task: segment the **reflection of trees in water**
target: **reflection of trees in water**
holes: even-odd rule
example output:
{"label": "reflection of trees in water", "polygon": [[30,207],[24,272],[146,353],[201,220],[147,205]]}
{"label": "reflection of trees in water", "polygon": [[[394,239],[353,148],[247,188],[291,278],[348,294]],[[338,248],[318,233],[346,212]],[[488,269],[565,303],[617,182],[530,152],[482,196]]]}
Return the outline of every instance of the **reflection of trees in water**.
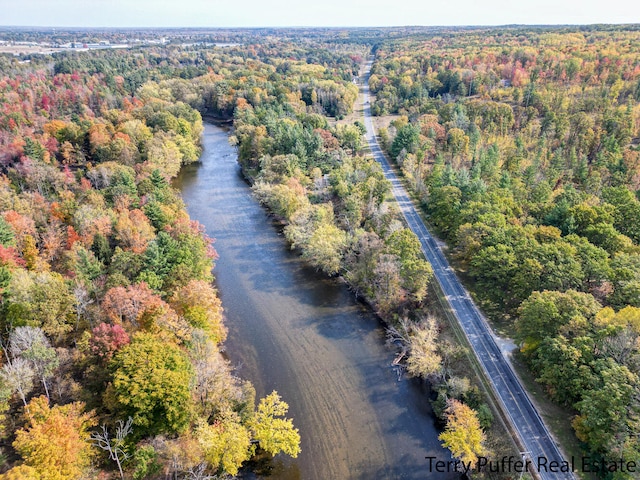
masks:
{"label": "reflection of trees in water", "polygon": [[276,478],[279,480],[300,480],[302,477],[298,464],[291,460],[272,456],[266,452],[259,451],[250,462],[248,462],[246,468],[240,473],[239,477],[246,480],[251,480],[266,477]]}

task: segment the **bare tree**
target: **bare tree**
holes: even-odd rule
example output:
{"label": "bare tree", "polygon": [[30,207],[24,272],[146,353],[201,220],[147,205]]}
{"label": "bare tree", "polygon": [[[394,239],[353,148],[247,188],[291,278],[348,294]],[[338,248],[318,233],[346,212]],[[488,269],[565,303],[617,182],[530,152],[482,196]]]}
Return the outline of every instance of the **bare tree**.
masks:
{"label": "bare tree", "polygon": [[442,341],[438,337],[438,328],[436,320],[429,316],[427,319],[419,323],[410,322],[407,318],[401,318],[396,329],[393,325],[387,328],[387,344],[394,345],[400,349],[393,363],[394,366],[400,365],[402,361],[406,361],[405,367],[410,375],[428,378],[444,378],[443,361],[441,350]]}
{"label": "bare tree", "polygon": [[115,437],[111,437],[106,425],[102,424],[101,428],[102,432],[95,432],[91,434],[91,439],[95,446],[109,453],[110,459],[116,462],[122,480],[124,480],[124,476],[122,468],[122,463],[127,460],[130,456],[125,449],[125,439],[132,431],[132,424],[133,420],[130,416],[126,422],[118,420]]}
{"label": "bare tree", "polygon": [[191,480],[229,480],[232,478],[229,474],[213,475],[207,473],[207,463],[200,463],[194,467],[190,468],[185,474],[184,478]]}
{"label": "bare tree", "polygon": [[93,303],[93,299],[91,299],[89,293],[84,285],[78,282],[75,286],[73,292],[76,302],[76,330],[80,323],[81,318],[85,316],[88,306]]}
{"label": "bare tree", "polygon": [[12,356],[16,358],[22,355],[26,351],[33,347],[34,344],[41,343],[50,344],[43,332],[40,328],[28,326],[22,326],[14,329],[10,332],[9,339],[9,350]]}
{"label": "bare tree", "polygon": [[16,358],[5,364],[0,371],[0,377],[3,381],[13,392],[17,391],[21,398],[25,407],[27,406],[26,397],[33,388],[33,381],[35,374],[30,364],[27,360],[20,358]]}
{"label": "bare tree", "polygon": [[397,353],[391,365],[396,366],[401,365],[401,363],[409,353],[410,349],[409,329],[410,329],[409,325],[410,321],[406,318],[402,318],[399,320],[398,329],[392,325],[389,325],[386,330],[386,343],[388,347],[394,347],[397,349]]}
{"label": "bare tree", "polygon": [[218,351],[215,345],[202,330],[195,329],[192,335],[190,354],[195,370],[195,378],[194,393],[202,413],[206,417],[223,404],[226,398],[240,398],[242,394],[241,390],[231,373],[229,364]]}
{"label": "bare tree", "polygon": [[48,380],[59,365],[59,360],[55,349],[50,344],[42,329],[36,327],[22,326],[14,329],[9,336],[9,349],[15,361],[19,358],[29,362],[34,373],[38,376],[44,387],[47,398],[50,399],[48,384]]}
{"label": "bare tree", "polygon": [[421,323],[412,325],[410,339],[410,354],[407,363],[407,369],[410,374],[416,376],[420,376],[424,378],[442,378],[442,358],[439,352],[438,345],[439,341],[438,336],[438,328],[437,323],[434,318],[430,317]]}

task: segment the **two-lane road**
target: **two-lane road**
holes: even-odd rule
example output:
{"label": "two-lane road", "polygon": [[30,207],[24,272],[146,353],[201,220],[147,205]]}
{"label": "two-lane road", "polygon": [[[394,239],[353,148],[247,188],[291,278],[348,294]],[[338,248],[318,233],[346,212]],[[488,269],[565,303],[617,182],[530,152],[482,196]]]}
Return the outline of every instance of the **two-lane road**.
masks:
{"label": "two-lane road", "polygon": [[436,278],[473,350],[485,374],[507,414],[512,427],[516,431],[528,457],[532,462],[531,470],[535,473],[539,470],[539,476],[544,480],[575,479],[572,473],[552,472],[552,462],[562,463],[564,459],[541,418],[497,344],[493,332],[465,289],[460,282],[423,222],[405,188],[390,166],[377,142],[371,117],[368,81],[372,61],[368,62],[362,86],[366,135],[373,157],[381,164],[385,177],[391,182],[393,194],[408,225],[419,238],[424,255],[431,264]]}

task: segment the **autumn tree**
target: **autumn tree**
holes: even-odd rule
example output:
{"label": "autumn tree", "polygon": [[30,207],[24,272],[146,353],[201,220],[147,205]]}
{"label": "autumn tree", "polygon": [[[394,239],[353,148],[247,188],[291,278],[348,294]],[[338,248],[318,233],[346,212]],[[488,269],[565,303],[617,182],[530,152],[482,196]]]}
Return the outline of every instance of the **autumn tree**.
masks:
{"label": "autumn tree", "polygon": [[125,251],[129,249],[138,255],[143,252],[149,242],[155,238],[155,232],[146,215],[140,210],[136,209],[132,210],[122,209],[118,214],[114,227],[115,238]]}
{"label": "autumn tree", "polygon": [[286,184],[271,184],[267,182],[259,181],[254,184],[253,190],[259,201],[268,206],[275,214],[280,216],[289,220],[293,220],[294,214],[302,210],[310,204],[303,188],[296,179],[289,179]]}
{"label": "autumn tree", "polygon": [[88,431],[95,423],[92,413],[84,413],[84,404],[78,402],[65,405],[50,407],[46,398],[42,396],[33,399],[26,408],[27,425],[16,432],[16,439],[12,445],[24,460],[25,465],[33,468],[42,480],[68,480],[79,479],[89,464],[93,454]]}
{"label": "autumn tree", "polygon": [[220,343],[224,341],[226,337],[226,329],[222,322],[222,316],[223,308],[215,290],[210,283],[200,280],[192,280],[186,285],[176,290],[170,302],[178,314],[184,316],[191,326],[202,329],[209,333],[212,340],[216,343]]}
{"label": "autumn tree", "polygon": [[19,465],[12,468],[4,474],[0,474],[0,480],[40,480],[43,478],[40,474],[38,470],[30,466],[26,465]]}
{"label": "autumn tree", "polygon": [[[241,398],[243,395],[236,378],[232,375],[231,368],[227,360],[225,360],[217,349],[215,344],[203,330],[194,330],[191,337],[189,353],[194,369],[193,392],[198,413],[204,418],[211,418],[216,414],[229,409],[231,404]],[[251,397],[251,408],[253,409],[253,401]]]}
{"label": "autumn tree", "polygon": [[41,328],[25,326],[16,328],[9,334],[9,350],[14,360],[20,358],[26,360],[30,365],[34,373],[40,380],[45,390],[47,400],[50,400],[50,396],[48,383],[55,370],[59,364],[59,360],[55,349],[51,347],[50,343]]}
{"label": "autumn tree", "polygon": [[434,318],[430,317],[422,324],[412,326],[409,338],[410,346],[410,354],[407,360],[407,370],[409,374],[426,378],[438,375],[442,368],[442,358],[438,353],[438,328]]}
{"label": "autumn tree", "polygon": [[317,227],[309,239],[309,241],[303,248],[303,258],[307,259],[312,264],[328,274],[334,274],[338,272],[340,268],[342,252],[346,243],[346,237],[343,231],[334,225],[326,223],[323,223]]}
{"label": "autumn tree", "polygon": [[363,292],[367,296],[372,296],[372,282],[375,276],[375,269],[377,265],[378,259],[384,250],[384,243],[375,232],[363,232],[358,236],[354,245],[347,253],[345,257],[345,277],[355,288],[357,293]]}
{"label": "autumn tree", "polygon": [[27,406],[27,396],[34,387],[34,380],[36,375],[29,361],[20,357],[9,361],[3,365],[0,371],[0,378],[3,384],[12,395],[17,392],[25,407]]}
{"label": "autumn tree", "polygon": [[124,346],[130,344],[130,338],[126,331],[119,324],[111,325],[103,322],[92,329],[89,341],[89,346],[91,353],[105,362],[109,362],[115,353]]}
{"label": "autumn tree", "polygon": [[299,210],[293,217],[290,224],[285,229],[285,234],[293,247],[302,249],[302,257],[309,261],[312,265],[330,275],[336,274],[340,270],[342,256],[346,246],[347,238],[345,232],[335,225],[333,208],[332,204],[323,204]]}
{"label": "autumn tree", "polygon": [[201,424],[196,430],[196,436],[203,450],[206,461],[217,471],[236,475],[242,464],[251,458],[254,449],[251,442],[251,431],[241,423],[238,415],[233,412],[228,412],[212,424]]}
{"label": "autumn tree", "polygon": [[181,350],[173,344],[165,342],[148,333],[136,333],[130,343],[119,350],[109,363],[109,369],[112,375],[112,381],[105,395],[105,403],[122,417],[132,417],[134,426],[138,435],[181,432],[188,425],[192,408],[190,387],[193,374],[191,362]]}
{"label": "autumn tree", "polygon": [[274,391],[266,397],[260,400],[257,410],[254,417],[250,423],[253,431],[253,437],[259,443],[260,448],[268,452],[273,455],[282,452],[295,458],[300,451],[300,438],[298,429],[294,428],[292,420],[285,418],[278,418],[285,416],[288,410],[288,404],[281,400],[276,391]]}
{"label": "autumn tree", "polygon": [[479,456],[483,455],[485,451],[484,443],[485,437],[475,411],[463,403],[454,399],[449,399],[445,412],[446,416],[446,424],[445,431],[437,437],[442,441],[444,447],[449,448],[453,457],[460,459],[463,463],[468,463],[475,465]]}
{"label": "autumn tree", "polygon": [[158,295],[150,289],[146,282],[141,283],[127,286],[128,287],[115,287],[107,291],[102,302],[102,307],[110,321],[117,324],[121,324],[130,329],[136,329],[140,327],[144,319],[144,317],[150,315],[161,305],[162,301]]}
{"label": "autumn tree", "polygon": [[396,255],[382,254],[379,258],[374,271],[374,277],[372,283],[373,290],[376,303],[381,312],[387,314],[399,307],[404,298],[402,287],[402,279],[400,274],[401,268],[400,261]]}
{"label": "autumn tree", "polygon": [[18,270],[13,275],[8,288],[9,300],[7,307],[8,311],[7,319],[13,326],[28,325],[41,327],[43,331],[55,340],[59,340],[73,329],[72,323],[75,317],[74,312],[74,299],[62,275],[54,272],[28,272],[24,270]]}
{"label": "autumn tree", "polygon": [[425,298],[427,287],[433,275],[433,270],[428,262],[424,260],[419,239],[411,230],[404,228],[392,233],[386,240],[387,250],[389,253],[397,256],[400,263],[400,274],[402,278],[402,285],[410,294],[415,301],[420,302]]}
{"label": "autumn tree", "polygon": [[158,168],[166,177],[171,178],[177,175],[184,156],[177,144],[176,135],[172,133],[161,132],[155,135],[148,142],[145,147],[150,163],[153,167]]}

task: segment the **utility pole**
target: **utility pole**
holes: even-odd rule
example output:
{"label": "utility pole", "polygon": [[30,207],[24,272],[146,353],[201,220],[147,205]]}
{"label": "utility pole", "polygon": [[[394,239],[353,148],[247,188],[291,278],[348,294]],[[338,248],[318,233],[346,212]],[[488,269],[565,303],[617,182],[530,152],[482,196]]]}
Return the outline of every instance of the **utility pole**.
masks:
{"label": "utility pole", "polygon": [[525,470],[527,470],[527,458],[530,454],[532,452],[526,451],[522,451],[521,453],[520,451],[521,459],[522,459],[524,464],[523,468],[520,473],[518,480],[521,480],[523,476]]}

